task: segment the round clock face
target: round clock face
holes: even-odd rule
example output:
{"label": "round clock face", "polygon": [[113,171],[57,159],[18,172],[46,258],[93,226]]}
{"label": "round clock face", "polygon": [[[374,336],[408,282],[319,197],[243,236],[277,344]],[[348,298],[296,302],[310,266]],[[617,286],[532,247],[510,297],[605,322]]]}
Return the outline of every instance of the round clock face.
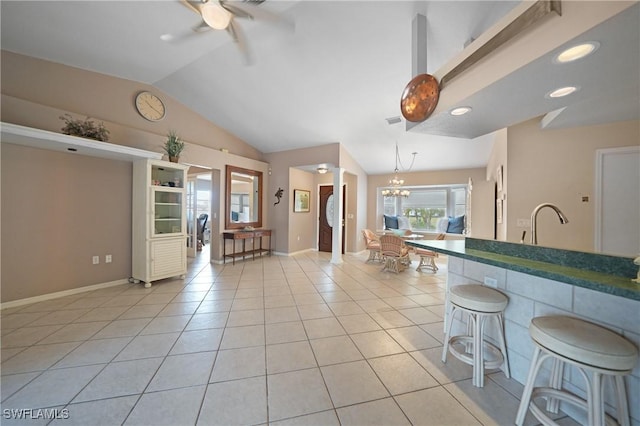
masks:
{"label": "round clock face", "polygon": [[135,105],[137,110],[141,116],[150,121],[158,121],[165,117],[165,107],[162,101],[156,96],[149,92],[143,91],[136,96]]}

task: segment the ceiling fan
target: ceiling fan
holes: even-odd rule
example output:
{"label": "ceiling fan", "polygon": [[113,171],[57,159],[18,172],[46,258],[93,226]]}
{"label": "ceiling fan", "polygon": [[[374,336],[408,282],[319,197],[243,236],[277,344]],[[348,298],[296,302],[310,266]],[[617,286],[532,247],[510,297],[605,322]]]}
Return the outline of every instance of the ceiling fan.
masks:
{"label": "ceiling fan", "polygon": [[[190,29],[195,33],[199,33],[208,32],[212,30],[225,30],[236,44],[243,55],[247,65],[252,64],[252,59],[245,34],[241,27],[236,21],[236,19],[242,19],[266,21],[293,28],[293,24],[279,16],[258,6],[266,0],[181,0],[181,3],[196,13],[202,18],[200,22]],[[168,41],[174,41],[181,37],[169,35],[165,39]]]}

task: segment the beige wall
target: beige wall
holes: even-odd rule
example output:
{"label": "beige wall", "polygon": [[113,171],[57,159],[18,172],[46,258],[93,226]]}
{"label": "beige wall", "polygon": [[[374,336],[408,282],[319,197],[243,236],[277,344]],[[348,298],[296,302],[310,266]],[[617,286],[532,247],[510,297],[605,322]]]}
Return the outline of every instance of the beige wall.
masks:
{"label": "beige wall", "polygon": [[[5,302],[126,278],[131,275],[131,223],[132,163],[62,153],[2,143],[1,149],[2,213],[1,301]],[[104,257],[108,254],[113,255],[113,262],[106,265]],[[100,256],[100,264],[92,265],[92,256]]]}
{"label": "beige wall", "polygon": [[471,199],[471,223],[468,222],[467,236],[475,238],[494,239],[495,233],[495,216],[494,205],[492,201],[495,197],[495,181],[473,180],[473,185]]}
{"label": "beige wall", "polygon": [[[111,134],[110,142],[143,148],[139,144],[145,144],[149,150],[159,151],[165,135],[171,130],[175,130],[185,141],[215,149],[228,149],[230,153],[262,161],[262,153],[240,139],[202,117],[153,86],[24,56],[1,50],[1,61],[2,121],[58,132],[64,124],[58,117],[65,111],[80,118],[89,116],[99,121],[104,121]],[[136,112],[134,104],[135,96],[142,90],[148,90],[160,96],[166,106],[167,113],[165,118],[158,122],[147,121]],[[63,112],[59,113],[47,109],[39,110],[32,108],[29,103],[55,108]],[[8,103],[7,98],[26,101],[26,103]]]}
{"label": "beige wall", "polygon": [[[486,180],[492,184],[491,195],[493,197],[502,199],[503,219],[501,224],[495,222],[495,236],[497,240],[505,241],[507,237],[508,209],[509,199],[506,197],[508,185],[508,172],[509,168],[508,157],[508,133],[507,129],[501,129],[495,133],[496,136],[490,157],[487,165],[486,174]],[[502,191],[497,191],[497,173],[498,167],[502,167]],[[486,236],[478,238],[494,238]]]}
{"label": "beige wall", "polygon": [[[277,253],[293,253],[304,250],[317,249],[317,206],[319,185],[333,185],[333,175],[331,171],[324,175],[298,169],[307,166],[316,166],[323,163],[328,164],[330,170],[337,166],[344,169],[344,182],[347,187],[346,211],[345,252],[359,251],[364,247],[358,238],[360,228],[364,227],[365,210],[358,207],[366,205],[366,174],[353,158],[337,142],[320,146],[265,154],[265,160],[270,163],[272,174],[268,192],[271,196],[273,209],[273,226],[277,233],[275,240]],[[311,193],[311,213],[293,213],[293,189],[309,189]],[[285,191],[281,203],[275,206],[273,196],[280,187]]]}
{"label": "beige wall", "polygon": [[[527,241],[529,241],[529,229],[516,227],[517,219],[529,219],[532,211],[539,203],[548,202],[556,204],[568,217],[569,223],[561,226],[553,210],[543,209],[539,215],[538,226],[538,239],[540,245],[583,251],[592,251],[594,246],[594,217],[595,153],[596,149],[640,145],[640,121],[630,121],[567,129],[541,130],[538,118],[508,128],[508,177],[509,187],[507,198],[509,205],[507,220],[507,241],[519,242],[522,230],[527,229]],[[583,196],[590,197],[588,202],[581,201]]]}
{"label": "beige wall", "polygon": [[[212,236],[211,259],[221,259],[222,252],[221,233],[224,229],[224,192],[226,164],[262,171],[265,177],[263,196],[266,204],[269,185],[268,167],[259,151],[198,115],[152,86],[26,57],[2,51],[1,121],[57,132],[64,126],[59,116],[67,112],[81,119],[87,116],[103,122],[109,131],[111,143],[159,152],[169,130],[174,129],[188,144],[181,157],[181,163],[196,165],[212,171],[212,215],[210,222]],[[131,164],[125,163],[128,172],[117,171],[109,174],[121,178],[116,181],[85,174],[120,165],[104,166],[111,161],[76,157],[74,161],[67,162],[63,168],[68,175],[78,177],[78,190],[65,192],[66,205],[74,207],[73,216],[92,218],[90,224],[74,227],[72,232],[57,233],[54,238],[42,238],[41,230],[69,229],[62,216],[40,215],[35,224],[31,216],[6,213],[2,215],[2,302],[110,281],[128,278],[131,274]],[[48,151],[38,151],[38,156],[17,154],[26,149],[2,143],[2,203],[21,211],[31,210],[29,200],[50,200],[60,189],[45,185],[21,185],[7,184],[17,179],[14,172],[27,170],[42,183],[54,173],[46,164],[60,164],[59,154]],[[134,97],[141,90],[149,90],[161,96],[167,106],[167,116],[160,122],[153,123],[141,118],[134,108]],[[51,262],[51,253],[57,253],[61,245],[72,245],[75,252],[89,258],[88,267],[80,262]],[[92,194],[115,193],[113,185],[129,193],[127,202],[111,202],[106,206],[97,202],[106,199]],[[98,249],[103,250],[95,255],[113,254],[114,264],[107,268],[102,257],[100,266],[91,265],[91,254]],[[109,231],[108,247],[95,247],[96,228],[102,230],[104,225]],[[127,223],[112,224],[95,213],[95,206],[102,206],[106,215],[115,215]],[[263,214],[264,227],[270,227],[268,207]],[[12,237],[11,231],[20,229],[19,238]],[[37,246],[37,252],[25,250],[25,243],[32,249]],[[101,161],[101,167],[90,167],[96,161]],[[108,189],[98,182],[109,182]],[[48,170],[49,174],[41,174],[39,170]],[[220,152],[223,147],[230,152]]]}
{"label": "beige wall", "polygon": [[[289,168],[289,181],[291,183],[288,189],[288,213],[290,217],[289,221],[288,236],[288,253],[294,253],[310,249],[317,248],[316,226],[318,214],[318,204],[317,193],[315,190],[315,183],[314,174],[294,168]],[[306,190],[310,192],[310,212],[293,213],[294,203],[293,195],[295,189],[302,190]]]}
{"label": "beige wall", "polygon": [[[265,154],[265,160],[270,163],[271,173],[267,194],[269,194],[267,205],[272,209],[272,225],[275,235],[274,241],[275,245],[275,251],[279,253],[292,253],[296,251],[315,248],[315,235],[309,235],[302,229],[297,226],[310,226],[304,219],[295,221],[295,226],[292,222],[293,214],[293,189],[306,189],[299,187],[299,183],[292,179],[291,169],[312,164],[326,163],[331,164],[337,164],[339,160],[339,144],[335,143],[316,147],[291,150]],[[308,182],[309,177],[295,173],[292,176],[305,176],[302,183],[312,188],[311,198],[313,207],[317,196],[313,190],[313,185]],[[275,205],[276,200],[274,195],[279,188],[283,189],[283,196],[279,204]],[[290,246],[290,235],[295,235],[295,251]],[[305,173],[312,177],[311,173],[297,170],[301,173]],[[297,235],[301,235],[301,241],[297,241]],[[302,235],[308,236],[303,240]]]}

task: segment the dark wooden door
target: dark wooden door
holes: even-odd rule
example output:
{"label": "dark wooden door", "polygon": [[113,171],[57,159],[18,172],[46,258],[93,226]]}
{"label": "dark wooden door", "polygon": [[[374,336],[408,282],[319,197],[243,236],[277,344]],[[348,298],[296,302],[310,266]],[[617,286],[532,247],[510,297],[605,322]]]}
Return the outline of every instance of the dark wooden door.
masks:
{"label": "dark wooden door", "polygon": [[[333,225],[331,222],[333,218],[334,199],[333,194],[333,185],[328,186],[321,186],[319,194],[319,233],[318,250],[324,252],[332,252],[332,245]],[[342,226],[342,253],[344,253],[344,243],[345,239],[344,230],[344,213],[345,215],[344,203],[346,188],[343,186],[343,215],[340,226]],[[335,208],[337,208],[337,204],[335,204]]]}

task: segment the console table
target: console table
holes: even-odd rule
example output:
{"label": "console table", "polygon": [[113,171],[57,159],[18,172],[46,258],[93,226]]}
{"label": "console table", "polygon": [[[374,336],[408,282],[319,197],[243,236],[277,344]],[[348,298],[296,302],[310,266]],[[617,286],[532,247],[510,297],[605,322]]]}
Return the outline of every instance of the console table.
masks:
{"label": "console table", "polygon": [[[234,265],[236,257],[242,257],[244,261],[246,256],[251,256],[254,260],[256,255],[261,255],[264,253],[271,255],[271,239],[272,231],[265,229],[255,229],[257,230],[250,231],[244,230],[223,232],[223,263],[226,263],[226,258],[228,257],[232,258]],[[227,254],[226,251],[226,240],[232,240],[233,248],[231,253]],[[242,251],[236,253],[236,240],[242,240]],[[263,248],[263,244],[262,237],[269,237],[269,243],[268,248]],[[252,246],[248,249],[246,248],[246,239],[252,239]],[[259,245],[256,247],[256,240],[259,240]]]}

